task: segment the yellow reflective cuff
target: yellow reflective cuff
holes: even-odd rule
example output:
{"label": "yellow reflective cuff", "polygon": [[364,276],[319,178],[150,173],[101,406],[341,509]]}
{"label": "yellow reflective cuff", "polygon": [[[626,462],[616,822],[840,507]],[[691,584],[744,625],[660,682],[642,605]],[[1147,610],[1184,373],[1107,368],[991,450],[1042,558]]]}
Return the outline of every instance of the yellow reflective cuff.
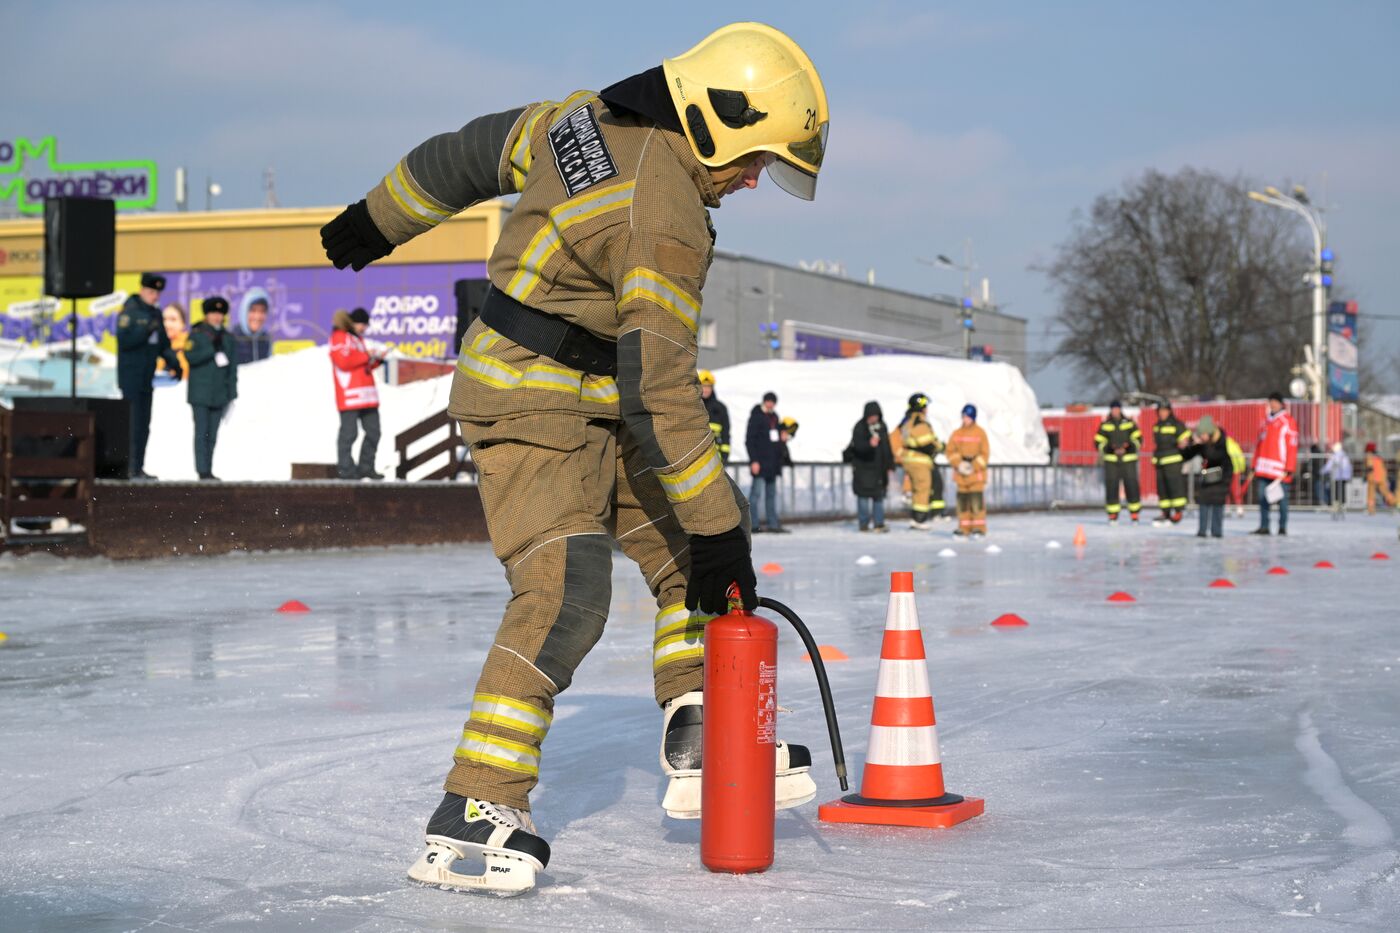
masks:
{"label": "yellow reflective cuff", "polygon": [[406,198],[411,202],[410,206],[424,219],[435,224],[451,216],[453,212],[446,207],[430,200],[425,194],[419,192],[410,182],[402,159],[395,167],[391,175],[401,188]]}
{"label": "yellow reflective cuff", "polygon": [[469,729],[464,729],[462,738],[455,752],[455,757],[465,761],[487,764],[530,775],[538,776],[539,753],[536,748]]}
{"label": "yellow reflective cuff", "polygon": [[538,739],[543,739],[552,721],[552,716],[541,708],[499,695],[475,694],[469,719],[484,725],[495,724],[531,735]]}
{"label": "yellow reflective cuff", "polygon": [[723,464],[712,443],[710,448],[690,466],[675,474],[657,473],[668,499],[672,502],[688,501],[701,493],[714,479],[723,474]]}
{"label": "yellow reflective cuff", "polygon": [[619,308],[636,300],[648,300],[668,310],[680,320],[692,334],[697,332],[700,313],[700,303],[659,272],[641,267],[630,271],[624,279],[618,302]]}

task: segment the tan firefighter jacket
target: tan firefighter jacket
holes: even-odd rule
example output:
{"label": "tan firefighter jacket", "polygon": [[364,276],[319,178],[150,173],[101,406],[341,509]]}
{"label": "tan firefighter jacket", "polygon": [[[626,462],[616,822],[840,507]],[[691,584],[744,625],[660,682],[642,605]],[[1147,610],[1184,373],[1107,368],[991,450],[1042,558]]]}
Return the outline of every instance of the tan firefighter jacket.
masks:
{"label": "tan firefighter jacket", "polygon": [[[990,450],[987,435],[980,425],[974,423],[969,426],[959,426],[950,437],[946,449],[949,464],[954,468],[954,476],[959,492],[977,492],[985,490]],[[971,463],[972,471],[965,473],[959,468],[963,462]]]}
{"label": "tan firefighter jacket", "polygon": [[[614,117],[592,92],[580,90],[561,102],[543,102],[490,118],[514,119],[495,158],[500,193],[521,193],[490,258],[487,270],[494,288],[539,311],[558,316],[618,345],[618,377],[586,375],[521,347],[477,321],[463,337],[449,411],[461,421],[495,425],[485,436],[510,437],[510,419],[555,414],[624,421],[663,486],[682,527],[690,534],[717,534],[737,526],[740,518],[696,382],[697,338],[703,284],[714,252],[708,209],[719,204],[708,170],[697,161],[686,138],[640,117]],[[392,244],[403,243],[469,205],[454,201],[453,164],[480,150],[480,140],[444,136],[428,141],[405,157],[367,197],[371,217]],[[464,135],[488,117],[463,127]]]}
{"label": "tan firefighter jacket", "polygon": [[912,412],[896,433],[900,436],[901,460],[906,469],[912,466],[933,466],[936,455],[943,449],[925,413],[921,412]]}

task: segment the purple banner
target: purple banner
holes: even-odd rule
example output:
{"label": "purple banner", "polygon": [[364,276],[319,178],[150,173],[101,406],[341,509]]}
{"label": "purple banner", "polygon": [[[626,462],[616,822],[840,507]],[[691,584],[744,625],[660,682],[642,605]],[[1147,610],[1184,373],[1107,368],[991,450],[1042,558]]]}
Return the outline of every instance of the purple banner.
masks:
{"label": "purple banner", "polygon": [[[261,322],[260,334],[274,353],[328,342],[335,310],[364,307],[372,316],[366,338],[392,346],[410,358],[455,359],[457,349],[451,346],[456,326],[455,280],[485,276],[485,263],[436,263],[372,266],[360,272],[330,268],[300,268],[185,271],[163,269],[169,284],[161,298],[162,308],[173,302],[182,306],[187,315],[198,310],[201,299],[219,294],[228,300],[231,311],[228,327],[236,334],[247,334]],[[70,304],[43,299],[39,277],[0,279],[0,336],[35,343],[59,342],[69,340]],[[120,273],[115,295],[79,302],[79,336],[91,336],[105,345],[111,344],[123,298],[139,288],[139,275]]]}

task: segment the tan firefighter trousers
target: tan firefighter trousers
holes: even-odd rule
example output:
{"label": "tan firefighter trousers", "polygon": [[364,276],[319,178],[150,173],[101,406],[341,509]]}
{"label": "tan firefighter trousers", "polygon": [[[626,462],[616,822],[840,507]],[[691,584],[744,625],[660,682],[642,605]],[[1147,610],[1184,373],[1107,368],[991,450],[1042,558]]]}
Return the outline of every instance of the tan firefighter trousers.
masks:
{"label": "tan firefighter trousers", "polygon": [[[494,552],[505,568],[512,594],[472,697],[471,711],[444,787],[450,792],[524,809],[539,775],[540,747],[552,721],[554,696],[569,686],[576,668],[602,634],[609,610],[613,541],[640,567],[657,604],[653,662],[655,696],[658,704],[702,687],[704,617],[684,608],[689,540],[678,524],[660,485],[623,423],[558,412],[522,416],[491,423],[460,423],[479,473],[479,488]],[[747,532],[747,502],[731,481]]]}

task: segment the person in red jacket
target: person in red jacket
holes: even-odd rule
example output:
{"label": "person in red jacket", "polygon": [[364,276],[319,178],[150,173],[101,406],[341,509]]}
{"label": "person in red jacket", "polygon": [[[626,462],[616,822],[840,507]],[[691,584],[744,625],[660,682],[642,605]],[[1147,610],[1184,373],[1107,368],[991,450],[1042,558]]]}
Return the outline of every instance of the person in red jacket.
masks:
{"label": "person in red jacket", "polygon": [[1281,394],[1273,392],[1268,399],[1268,415],[1260,430],[1252,467],[1260,509],[1261,525],[1253,534],[1269,535],[1270,502],[1267,497],[1267,487],[1276,480],[1283,484],[1283,497],[1278,501],[1279,513],[1278,533],[1285,536],[1288,516],[1289,492],[1288,486],[1293,482],[1297,463],[1298,431],[1296,424],[1285,408]]}
{"label": "person in red jacket", "polygon": [[[340,419],[337,474],[340,479],[383,479],[373,466],[380,436],[379,400],[373,372],[383,361],[383,355],[370,351],[362,337],[371,319],[363,307],[350,312],[339,310],[335,313],[330,341],[330,356]],[[364,431],[357,466],[351,452],[361,426]]]}

